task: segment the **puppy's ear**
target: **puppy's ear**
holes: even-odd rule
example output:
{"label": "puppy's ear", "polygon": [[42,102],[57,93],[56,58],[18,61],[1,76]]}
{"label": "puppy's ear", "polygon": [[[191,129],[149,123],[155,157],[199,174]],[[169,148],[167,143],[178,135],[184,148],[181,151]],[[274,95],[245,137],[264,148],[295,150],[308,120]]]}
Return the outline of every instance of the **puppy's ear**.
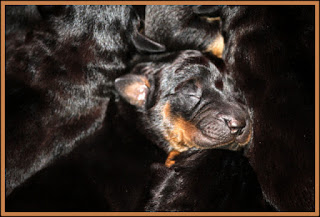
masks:
{"label": "puppy's ear", "polygon": [[137,50],[142,53],[144,52],[151,53],[158,53],[163,52],[167,49],[166,48],[164,45],[154,41],[150,39],[146,36],[137,31],[135,31],[135,32],[132,36],[132,41]]}
{"label": "puppy's ear", "polygon": [[141,108],[143,108],[146,102],[148,94],[149,94],[150,90],[150,84],[149,82],[145,76],[132,74],[128,74],[126,75],[116,79],[115,82],[115,87],[118,92],[126,101],[135,106]]}
{"label": "puppy's ear", "polygon": [[193,6],[192,9],[195,14],[203,16],[218,17],[219,17],[221,12],[222,6],[215,6],[203,5],[199,5],[197,6]]}

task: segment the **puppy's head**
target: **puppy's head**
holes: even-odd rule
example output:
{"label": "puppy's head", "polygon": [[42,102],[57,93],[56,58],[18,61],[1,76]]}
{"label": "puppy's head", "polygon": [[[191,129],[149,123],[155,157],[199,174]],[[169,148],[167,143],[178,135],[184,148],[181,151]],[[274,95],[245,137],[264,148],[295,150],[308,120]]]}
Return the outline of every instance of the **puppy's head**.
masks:
{"label": "puppy's head", "polygon": [[116,79],[115,84],[116,89],[125,100],[137,108],[139,119],[142,121],[141,128],[155,138],[155,142],[167,151],[174,149],[180,151],[185,151],[191,148],[203,149],[218,148],[237,150],[249,144],[252,135],[250,118],[248,109],[242,96],[234,87],[233,81],[228,74],[223,73],[206,57],[197,51],[190,50],[163,56],[157,59],[145,60],[135,66],[130,74],[124,76]]}
{"label": "puppy's head", "polygon": [[194,12],[193,8],[189,5],[147,5],[145,11],[144,34],[151,39],[160,43],[166,45],[166,49],[172,51],[189,49],[204,50],[213,50],[216,55],[220,56],[223,49],[223,43],[220,31],[220,23],[219,19],[214,20],[211,15],[209,20],[201,14]]}

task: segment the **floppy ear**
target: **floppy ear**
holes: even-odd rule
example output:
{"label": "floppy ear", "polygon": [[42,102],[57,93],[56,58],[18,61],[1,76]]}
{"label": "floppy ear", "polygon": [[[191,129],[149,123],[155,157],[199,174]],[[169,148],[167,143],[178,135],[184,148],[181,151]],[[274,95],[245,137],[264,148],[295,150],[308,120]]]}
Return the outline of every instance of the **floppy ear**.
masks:
{"label": "floppy ear", "polygon": [[146,36],[137,31],[136,30],[132,36],[132,41],[134,45],[139,52],[155,53],[164,52],[166,49],[167,48],[163,45],[150,39]]}
{"label": "floppy ear", "polygon": [[141,75],[128,74],[126,75],[116,79],[115,82],[115,87],[118,92],[126,101],[135,106],[140,108],[144,107],[145,104],[150,90],[150,86],[149,82],[146,77]]}

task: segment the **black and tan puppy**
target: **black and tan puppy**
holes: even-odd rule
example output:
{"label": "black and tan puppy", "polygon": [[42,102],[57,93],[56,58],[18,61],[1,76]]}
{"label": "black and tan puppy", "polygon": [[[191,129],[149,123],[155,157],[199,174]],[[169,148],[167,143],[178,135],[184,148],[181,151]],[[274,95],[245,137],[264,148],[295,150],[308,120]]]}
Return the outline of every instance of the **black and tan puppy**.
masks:
{"label": "black and tan puppy", "polygon": [[315,132],[314,117],[315,111],[314,94],[315,52],[314,48],[315,42],[315,6],[212,6],[208,7],[202,6],[194,7],[194,12],[201,15],[221,16],[222,32],[225,42],[225,50],[223,56],[227,69],[237,80],[237,84],[247,99],[248,106],[254,111],[253,126],[253,143],[247,155],[256,173],[265,197],[278,211],[315,211]]}
{"label": "black and tan puppy", "polygon": [[[131,55],[138,50],[144,49],[148,51],[163,51],[164,47],[152,42],[138,33],[139,19],[134,8],[130,6],[38,6],[41,19],[34,23],[31,28],[23,28],[21,23],[10,30],[6,36],[6,80],[6,195],[36,172],[43,168],[55,159],[73,149],[78,142],[96,132],[102,125],[110,97],[107,93],[115,78],[123,74],[127,67],[127,63]],[[14,26],[14,13],[9,13],[10,19]]]}
{"label": "black and tan puppy", "polygon": [[[150,184],[161,182],[164,177],[159,169],[174,174],[176,168],[182,165],[187,165],[187,170],[182,168],[181,179],[175,175],[165,184],[172,184],[175,180],[186,179],[185,185],[179,185],[186,194],[200,185],[187,180],[190,174],[200,172],[198,178],[209,185],[202,190],[211,196],[198,200],[199,196],[206,196],[201,193],[189,194],[190,200],[199,202],[187,208],[181,207],[173,208],[167,205],[153,209],[169,211],[174,209],[183,211],[194,210],[217,210],[221,207],[226,210],[233,210],[230,206],[221,204],[220,200],[227,200],[226,204],[238,199],[242,201],[249,198],[259,198],[259,188],[246,160],[238,153],[227,151],[222,152],[211,150],[216,148],[241,149],[250,143],[251,135],[251,124],[249,112],[241,95],[237,92],[227,74],[223,74],[209,59],[198,51],[189,50],[185,51],[147,56],[133,61],[135,66],[130,74],[122,76],[115,81],[115,86],[122,98],[109,101],[103,127],[81,142],[69,155],[58,160],[29,179],[9,196],[6,202],[7,210],[14,211],[135,211],[144,211],[145,206],[155,199],[149,192],[158,188]],[[173,159],[169,159],[164,166],[166,154],[153,143],[157,144],[167,152],[174,150],[183,152],[172,170]],[[242,186],[232,194],[229,185],[211,178],[217,173],[221,174],[220,180],[228,179]],[[181,202],[180,197],[174,197],[169,190],[158,203],[169,203],[168,197]],[[228,194],[222,195],[216,189],[230,189]],[[200,171],[210,170],[210,179]],[[236,194],[242,189],[255,192]],[[245,210],[239,202],[234,209]],[[243,187],[247,181],[253,185]],[[255,203],[245,207],[257,207]],[[156,161],[158,168],[151,167]],[[155,176],[151,176],[151,171],[156,171]],[[33,194],[31,200],[29,191]]]}
{"label": "black and tan puppy", "polygon": [[212,52],[215,56],[221,57],[224,46],[223,38],[220,32],[220,21],[219,17],[210,18],[194,13],[191,6],[175,5],[147,5],[145,11],[145,19],[144,34],[151,39],[165,45],[168,51],[172,51],[192,49]]}
{"label": "black and tan puppy", "polygon": [[228,74],[222,72],[206,57],[198,51],[190,50],[185,51],[168,53],[161,55],[152,55],[143,59],[136,60],[139,62],[133,69],[131,73],[115,80],[115,86],[120,95],[131,104],[137,107],[140,114],[141,124],[140,128],[144,130],[149,134],[153,141],[166,151],[170,153],[166,165],[170,167],[174,162],[172,160],[176,154],[192,149],[206,149],[219,148],[233,150],[238,150],[247,147],[251,140],[252,136],[250,114],[243,97],[234,87],[233,81]]}
{"label": "black and tan puppy", "polygon": [[141,130],[155,143],[160,147],[170,153],[165,164],[152,164],[153,178],[150,184],[150,192],[145,207],[145,211],[271,211],[272,209],[264,199],[255,175],[246,158],[242,156],[242,152],[229,151],[245,149],[250,145],[252,135],[251,126],[251,114],[241,93],[234,86],[234,80],[224,71],[223,64],[219,59],[212,58],[194,50],[187,50],[178,52],[140,57],[133,61],[135,65],[130,74],[116,79],[115,86],[122,97],[137,108],[137,128]]}

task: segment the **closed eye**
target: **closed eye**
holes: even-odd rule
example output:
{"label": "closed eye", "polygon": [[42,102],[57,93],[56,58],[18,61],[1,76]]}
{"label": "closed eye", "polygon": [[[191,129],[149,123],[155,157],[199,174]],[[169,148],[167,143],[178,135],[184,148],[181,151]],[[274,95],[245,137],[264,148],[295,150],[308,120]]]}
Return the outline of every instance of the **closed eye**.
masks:
{"label": "closed eye", "polygon": [[201,84],[195,79],[190,79],[180,84],[175,88],[175,92],[183,94],[183,95],[192,97],[201,98],[202,92]]}
{"label": "closed eye", "polygon": [[201,99],[201,95],[190,93],[192,94],[186,94],[186,98],[187,96],[190,100],[195,101],[199,101]]}
{"label": "closed eye", "polygon": [[191,104],[193,108],[197,106],[200,102],[201,100],[201,96],[195,95],[189,95],[189,100],[187,101],[190,101],[190,105]]}

